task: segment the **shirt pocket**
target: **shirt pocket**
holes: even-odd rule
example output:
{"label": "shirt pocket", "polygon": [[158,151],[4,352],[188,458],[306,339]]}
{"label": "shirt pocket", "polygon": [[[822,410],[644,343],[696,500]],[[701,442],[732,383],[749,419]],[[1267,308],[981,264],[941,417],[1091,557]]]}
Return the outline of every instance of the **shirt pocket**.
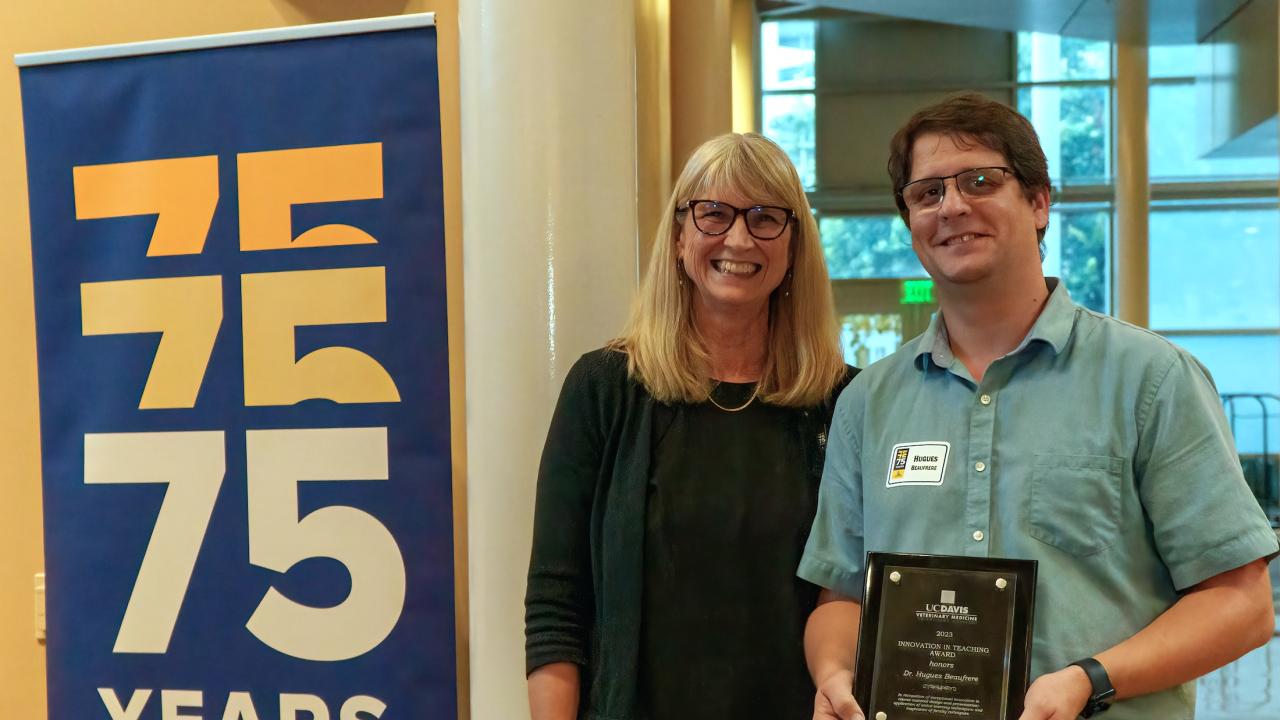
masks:
{"label": "shirt pocket", "polygon": [[1121,512],[1121,487],[1124,460],[1118,457],[1068,454],[1036,454],[1032,475],[1029,508],[1030,534],[1038,540],[1077,556],[1091,555],[1109,548],[1118,537]]}

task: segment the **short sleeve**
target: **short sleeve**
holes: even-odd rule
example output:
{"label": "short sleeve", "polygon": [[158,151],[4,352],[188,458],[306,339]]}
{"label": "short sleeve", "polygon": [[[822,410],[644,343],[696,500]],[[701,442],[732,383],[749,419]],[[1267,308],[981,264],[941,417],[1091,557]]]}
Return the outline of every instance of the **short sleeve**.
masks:
{"label": "short sleeve", "polygon": [[1222,404],[1208,371],[1187,353],[1179,350],[1166,371],[1144,388],[1138,415],[1138,448],[1134,461],[1138,492],[1150,521],[1156,546],[1178,590],[1187,589],[1207,579],[1277,552],[1277,538],[1263,511],[1247,487]]}
{"label": "short sleeve", "polygon": [[851,597],[860,597],[862,591],[864,554],[863,503],[860,448],[861,444],[862,410],[865,401],[860,382],[856,379],[841,395],[837,402],[829,433],[828,443],[816,514],[797,573],[802,579]]}

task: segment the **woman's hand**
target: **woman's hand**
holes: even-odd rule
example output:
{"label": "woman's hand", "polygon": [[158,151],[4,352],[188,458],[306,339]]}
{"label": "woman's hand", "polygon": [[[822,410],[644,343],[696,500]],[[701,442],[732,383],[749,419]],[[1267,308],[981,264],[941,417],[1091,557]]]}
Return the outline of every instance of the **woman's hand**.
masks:
{"label": "woman's hand", "polygon": [[577,718],[580,682],[579,665],[567,662],[549,663],[536,669],[528,677],[529,703],[533,720],[573,720]]}

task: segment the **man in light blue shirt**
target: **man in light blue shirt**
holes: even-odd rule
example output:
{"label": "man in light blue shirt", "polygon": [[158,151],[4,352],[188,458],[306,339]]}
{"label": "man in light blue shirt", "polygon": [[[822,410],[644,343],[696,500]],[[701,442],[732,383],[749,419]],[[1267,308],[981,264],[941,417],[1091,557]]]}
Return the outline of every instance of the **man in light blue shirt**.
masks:
{"label": "man in light blue shirt", "polygon": [[814,719],[863,717],[850,692],[867,550],[1036,559],[1039,565],[1031,683],[1022,720],[1064,720],[1105,710],[1110,720],[1192,718],[1194,711],[1194,679],[1267,642],[1275,625],[1266,562],[1278,551],[1276,536],[1245,484],[1219,400],[1207,372],[1193,357],[1154,334],[1073,304],[1064,285],[1042,274],[1040,244],[1049,216],[1049,178],[1045,158],[1030,123],[1007,107],[978,95],[962,95],[921,110],[894,136],[889,164],[900,210],[912,234],[913,248],[934,281],[941,309],[925,333],[859,375],[836,404],[816,518],[798,575],[825,588],[806,630],[806,655],[817,687]]}

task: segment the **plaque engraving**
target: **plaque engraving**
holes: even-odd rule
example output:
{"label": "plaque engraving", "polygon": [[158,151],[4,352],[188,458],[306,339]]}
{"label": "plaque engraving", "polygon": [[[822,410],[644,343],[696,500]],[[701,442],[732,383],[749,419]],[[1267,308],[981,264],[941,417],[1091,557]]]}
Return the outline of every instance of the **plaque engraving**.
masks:
{"label": "plaque engraving", "polygon": [[857,663],[855,670],[855,696],[868,716],[893,720],[1012,720],[1020,716],[1028,680],[1036,577],[1036,561],[947,556],[869,553]]}

